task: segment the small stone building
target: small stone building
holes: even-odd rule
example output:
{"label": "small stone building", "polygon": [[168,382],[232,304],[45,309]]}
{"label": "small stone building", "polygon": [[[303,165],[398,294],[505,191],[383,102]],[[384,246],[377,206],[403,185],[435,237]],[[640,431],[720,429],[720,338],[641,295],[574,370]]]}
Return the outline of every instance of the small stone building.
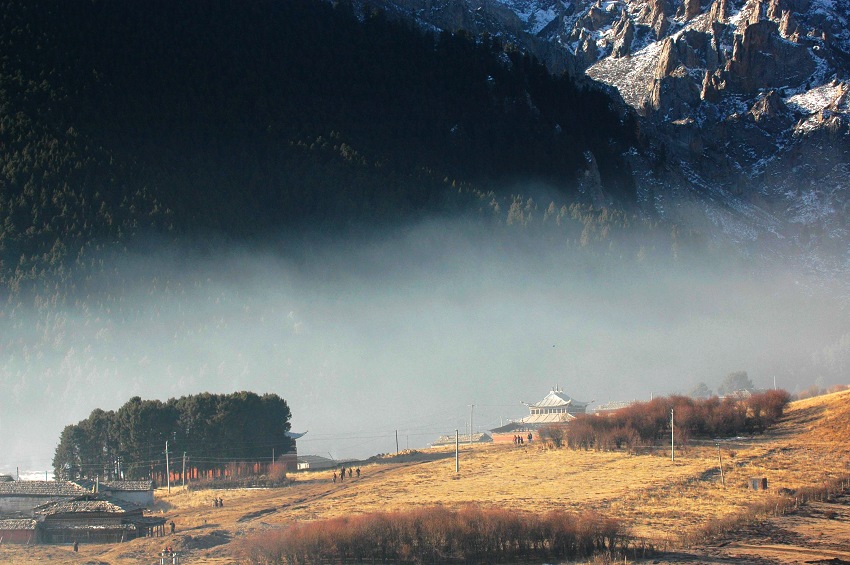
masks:
{"label": "small stone building", "polygon": [[12,519],[0,519],[0,544],[30,544],[39,542],[37,535],[36,521],[30,518],[16,518]]}
{"label": "small stone building", "polygon": [[152,480],[124,480],[102,481],[85,478],[73,481],[90,493],[101,495],[100,497],[123,502],[146,508],[152,507],[154,503],[154,484]]}
{"label": "small stone building", "polygon": [[118,543],[141,537],[155,537],[165,535],[164,526],[167,518],[144,516],[143,508],[127,503],[102,499],[91,494],[74,500],[49,503],[34,509],[40,541],[44,543],[71,543],[75,541],[90,543]]}
{"label": "small stone building", "polygon": [[297,457],[297,470],[313,470],[330,469],[336,467],[339,463],[335,460],[313,455],[306,455]]}
{"label": "small stone building", "polygon": [[431,443],[431,447],[452,446],[456,443],[467,445],[471,443],[478,444],[487,443],[491,443],[493,440],[489,434],[482,432],[477,432],[472,435],[470,443],[470,434],[448,435],[442,435],[435,441]]}
{"label": "small stone building", "polygon": [[153,481],[149,480],[120,480],[100,483],[98,488],[99,492],[104,494],[114,501],[120,501],[132,504],[140,507],[149,508],[153,506],[154,502],[154,492]]}
{"label": "small stone building", "polygon": [[67,481],[1,481],[0,486],[0,517],[13,517],[32,516],[35,507],[54,501],[69,500],[89,493],[89,491],[78,485]]}

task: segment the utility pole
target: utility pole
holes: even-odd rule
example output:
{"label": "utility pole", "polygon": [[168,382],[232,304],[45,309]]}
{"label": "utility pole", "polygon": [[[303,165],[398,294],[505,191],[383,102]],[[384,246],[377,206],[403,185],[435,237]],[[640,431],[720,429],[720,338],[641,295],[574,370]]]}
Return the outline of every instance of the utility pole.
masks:
{"label": "utility pole", "polygon": [[721,481],[722,486],[725,487],[725,481],[722,463],[722,456],[719,443],[717,445],[718,451],[719,465],[720,469]]}
{"label": "utility pole", "polygon": [[398,431],[396,428],[395,433],[396,451],[397,456],[399,453],[399,446],[398,435]]}
{"label": "utility pole", "polygon": [[165,448],[166,462],[166,471],[168,490],[169,495],[171,491],[170,488],[170,467],[169,462],[168,445],[168,441],[166,440]]}
{"label": "utility pole", "polygon": [[459,475],[459,432],[456,428],[456,443],[455,448],[456,446],[455,453],[456,471]]}
{"label": "utility pole", "polygon": [[671,461],[674,461],[674,425],[674,410],[675,409],[671,408]]}
{"label": "utility pole", "polygon": [[470,423],[469,444],[471,448],[473,441],[473,432],[474,428],[473,423],[474,408],[474,404],[469,405],[471,409],[470,416]]}
{"label": "utility pole", "polygon": [[186,475],[186,453],[184,450],[183,454],[182,467],[182,471],[181,475],[182,479],[182,485],[184,490],[185,490],[186,484],[186,479],[185,481]]}

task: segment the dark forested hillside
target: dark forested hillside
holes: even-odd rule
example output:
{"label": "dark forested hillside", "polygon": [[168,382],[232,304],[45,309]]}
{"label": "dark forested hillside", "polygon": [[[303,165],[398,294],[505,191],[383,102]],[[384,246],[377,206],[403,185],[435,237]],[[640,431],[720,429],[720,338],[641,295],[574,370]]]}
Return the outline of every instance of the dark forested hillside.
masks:
{"label": "dark forested hillside", "polygon": [[201,228],[233,236],[260,237],[269,230],[307,226],[330,234],[354,225],[387,224],[427,212],[463,210],[483,192],[505,190],[521,179],[540,181],[573,200],[589,167],[598,171],[597,185],[615,202],[629,203],[632,184],[620,155],[633,142],[634,124],[615,115],[604,94],[579,88],[567,77],[551,77],[538,62],[491,39],[445,34],[435,37],[373,13],[356,13],[348,4],[308,0],[236,2],[84,2],[7,0],[0,3],[0,145],[2,152],[0,187],[0,279],[15,293],[51,275],[52,284],[71,285],[96,261],[91,251],[116,243],[126,245],[138,233],[190,233]]}

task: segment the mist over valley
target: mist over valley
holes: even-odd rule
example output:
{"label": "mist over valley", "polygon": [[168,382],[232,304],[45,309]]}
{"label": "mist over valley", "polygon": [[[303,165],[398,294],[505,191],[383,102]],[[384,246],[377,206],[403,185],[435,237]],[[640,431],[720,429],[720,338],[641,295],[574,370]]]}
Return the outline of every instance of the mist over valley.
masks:
{"label": "mist over valley", "polygon": [[221,241],[177,242],[119,255],[89,285],[95,290],[65,306],[38,308],[21,304],[6,310],[2,319],[4,407],[2,418],[4,465],[46,470],[62,427],[86,418],[93,409],[116,410],[132,396],[162,400],[202,392],[225,393],[244,390],[279,394],[291,406],[293,431],[309,431],[299,442],[299,451],[338,458],[362,457],[394,451],[396,430],[402,447],[421,448],[442,435],[468,429],[472,403],[475,430],[487,430],[528,412],[520,401],[535,402],[556,385],[583,401],[646,400],[653,394],[687,393],[700,381],[714,390],[727,373],[744,369],[759,388],[782,387],[792,391],[840,382],[847,359],[845,304],[827,290],[802,284],[793,271],[777,265],[752,270],[747,262],[699,255],[674,259],[666,252],[644,259],[595,254],[506,226],[496,229],[457,219],[435,219],[400,229],[381,230],[353,241],[327,240],[300,250],[285,244],[250,246]]}

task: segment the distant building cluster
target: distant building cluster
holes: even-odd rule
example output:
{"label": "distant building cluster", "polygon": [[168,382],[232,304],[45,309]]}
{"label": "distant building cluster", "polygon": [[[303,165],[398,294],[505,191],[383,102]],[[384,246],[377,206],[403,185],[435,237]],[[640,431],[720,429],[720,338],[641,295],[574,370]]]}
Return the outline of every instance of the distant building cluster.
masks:
{"label": "distant building cluster", "polygon": [[[535,403],[522,403],[528,408],[529,412],[527,416],[486,432],[474,433],[470,442],[470,434],[451,435],[441,436],[431,444],[433,447],[450,445],[454,445],[456,440],[461,444],[478,443],[524,443],[528,441],[534,441],[540,429],[553,424],[566,424],[572,421],[579,415],[586,414],[589,403],[576,400],[567,394],[558,387],[554,387],[543,399]],[[630,405],[632,402],[604,404],[604,410],[612,410]],[[601,407],[594,412],[603,411]]]}
{"label": "distant building cluster", "polygon": [[515,442],[515,438],[520,437],[524,442],[530,433],[532,442],[540,429],[549,425],[567,423],[575,419],[577,415],[585,414],[589,403],[576,400],[564,392],[559,387],[555,387],[541,400],[535,403],[524,403],[529,410],[529,414],[521,419],[491,430],[493,441],[499,443],[508,443]]}
{"label": "distant building cluster", "polygon": [[36,543],[117,543],[141,537],[153,537],[165,535],[166,518],[160,515],[154,516],[146,513],[154,501],[152,481],[116,481],[107,483],[58,481],[18,481],[9,476],[0,476],[0,538],[5,543],[31,544]]}
{"label": "distant building cluster", "polygon": [[594,414],[601,414],[613,412],[630,406],[637,402],[635,399],[631,401],[612,401],[602,404],[598,405],[593,411]]}

